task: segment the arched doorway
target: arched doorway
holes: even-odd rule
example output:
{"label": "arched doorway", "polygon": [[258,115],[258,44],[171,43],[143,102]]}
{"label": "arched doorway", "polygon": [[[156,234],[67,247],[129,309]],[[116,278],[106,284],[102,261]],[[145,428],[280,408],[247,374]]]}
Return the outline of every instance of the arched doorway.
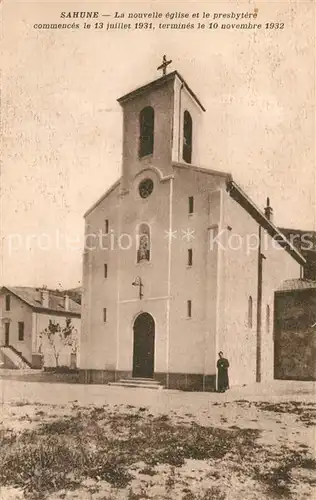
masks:
{"label": "arched doorway", "polygon": [[154,371],[154,355],[155,333],[155,323],[153,317],[148,313],[141,313],[136,317],[133,327],[134,336],[133,351],[133,377],[152,378]]}

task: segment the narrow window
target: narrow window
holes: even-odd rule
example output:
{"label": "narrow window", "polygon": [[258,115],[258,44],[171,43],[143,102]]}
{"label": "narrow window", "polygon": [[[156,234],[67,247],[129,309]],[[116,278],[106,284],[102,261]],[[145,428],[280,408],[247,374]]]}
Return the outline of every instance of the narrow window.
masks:
{"label": "narrow window", "polygon": [[6,311],[10,311],[10,297],[11,299],[10,295],[6,295],[5,299],[5,303]]}
{"label": "narrow window", "polygon": [[193,251],[192,249],[188,249],[188,266],[192,266],[193,260]]}
{"label": "narrow window", "polygon": [[253,301],[251,296],[249,296],[248,301],[248,327],[251,328],[252,328],[253,324]]}
{"label": "narrow window", "polygon": [[150,237],[150,228],[148,224],[141,224],[139,227],[138,236],[138,240],[137,261],[138,263],[142,261],[150,261],[150,244],[151,246]]}
{"label": "narrow window", "polygon": [[187,302],[187,317],[190,318],[192,317],[192,302],[193,301],[189,300]]}
{"label": "narrow window", "polygon": [[104,278],[107,278],[108,276],[108,265],[106,264],[104,264]]}
{"label": "narrow window", "polygon": [[105,234],[108,234],[109,232],[109,220],[107,219],[105,219],[105,224],[104,228]]}
{"label": "narrow window", "polygon": [[5,345],[8,346],[10,342],[10,323],[6,322],[5,325]]}
{"label": "narrow window", "polygon": [[24,322],[18,322],[18,339],[19,341],[23,341],[24,339]]}
{"label": "narrow window", "polygon": [[270,332],[270,307],[268,304],[266,307],[266,331],[268,335]]}
{"label": "narrow window", "polygon": [[106,322],[107,322],[107,310],[105,307],[103,310],[103,321]]}
{"label": "narrow window", "polygon": [[194,210],[194,198],[195,197],[191,196],[188,198],[189,204],[189,214],[193,214]]}
{"label": "narrow window", "polygon": [[139,116],[139,131],[140,135],[139,140],[139,158],[153,153],[154,143],[154,109],[149,106],[142,109]]}
{"label": "narrow window", "polygon": [[183,160],[187,163],[191,163],[192,159],[192,119],[190,114],[187,110],[184,112],[183,133]]}

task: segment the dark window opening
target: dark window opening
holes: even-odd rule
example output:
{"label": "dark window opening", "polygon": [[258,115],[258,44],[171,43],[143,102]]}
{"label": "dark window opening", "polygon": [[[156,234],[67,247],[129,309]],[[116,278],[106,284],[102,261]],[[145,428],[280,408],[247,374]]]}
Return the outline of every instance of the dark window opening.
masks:
{"label": "dark window opening", "polygon": [[108,276],[108,265],[106,264],[104,264],[104,278],[107,278]]}
{"label": "dark window opening", "polygon": [[193,301],[189,300],[187,302],[187,317],[190,318],[192,317],[192,302]]}
{"label": "dark window opening", "polygon": [[6,295],[5,299],[5,303],[6,311],[10,311],[10,306],[11,302],[10,299],[11,299],[10,295]]}
{"label": "dark window opening", "polygon": [[19,341],[23,341],[24,339],[24,322],[18,322],[18,339]]}
{"label": "dark window opening", "polygon": [[139,116],[139,126],[140,130],[139,145],[139,158],[153,153],[154,143],[154,109],[149,106],[142,109]]}
{"label": "dark window opening", "polygon": [[188,198],[189,204],[189,214],[192,214],[194,211],[194,198],[195,197],[191,196]]}
{"label": "dark window opening", "polygon": [[105,307],[103,310],[103,321],[106,322],[107,322],[107,310]]}
{"label": "dark window opening", "polygon": [[184,113],[183,134],[183,160],[187,163],[191,163],[192,159],[192,119],[190,113],[186,110]]}
{"label": "dark window opening", "polygon": [[153,181],[150,179],[144,179],[139,185],[139,193],[141,197],[145,199],[146,198],[152,193],[154,186]]}
{"label": "dark window opening", "polygon": [[268,335],[270,332],[270,320],[271,322],[270,315],[270,307],[268,304],[266,307],[266,331]]}
{"label": "dark window opening", "polygon": [[105,229],[105,234],[108,234],[109,232],[109,220],[107,219],[105,219],[105,224],[104,231]]}
{"label": "dark window opening", "polygon": [[6,322],[8,323],[5,323],[5,344],[6,346],[9,345],[10,339],[10,323]]}
{"label": "dark window opening", "polygon": [[193,260],[193,251],[192,249],[188,249],[188,266],[192,266]]}
{"label": "dark window opening", "polygon": [[248,301],[248,327],[251,328],[252,328],[253,324],[253,301],[251,296],[249,296]]}

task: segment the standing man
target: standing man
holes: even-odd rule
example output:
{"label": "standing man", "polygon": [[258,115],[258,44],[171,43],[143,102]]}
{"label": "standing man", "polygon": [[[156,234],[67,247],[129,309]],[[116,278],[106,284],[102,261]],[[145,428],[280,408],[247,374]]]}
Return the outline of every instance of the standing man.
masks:
{"label": "standing man", "polygon": [[225,392],[226,389],[229,389],[229,382],[228,371],[229,363],[227,359],[223,357],[223,353],[221,350],[218,354],[219,358],[217,362],[218,377],[217,388],[218,388],[218,392]]}

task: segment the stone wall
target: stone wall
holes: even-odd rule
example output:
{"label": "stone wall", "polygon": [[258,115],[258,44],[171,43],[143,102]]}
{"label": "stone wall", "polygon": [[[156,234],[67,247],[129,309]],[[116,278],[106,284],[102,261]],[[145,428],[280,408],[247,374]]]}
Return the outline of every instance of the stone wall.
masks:
{"label": "stone wall", "polygon": [[275,300],[275,338],[274,361],[274,378],[279,379],[310,380],[316,380],[316,290],[301,290],[288,292],[277,293]]}

